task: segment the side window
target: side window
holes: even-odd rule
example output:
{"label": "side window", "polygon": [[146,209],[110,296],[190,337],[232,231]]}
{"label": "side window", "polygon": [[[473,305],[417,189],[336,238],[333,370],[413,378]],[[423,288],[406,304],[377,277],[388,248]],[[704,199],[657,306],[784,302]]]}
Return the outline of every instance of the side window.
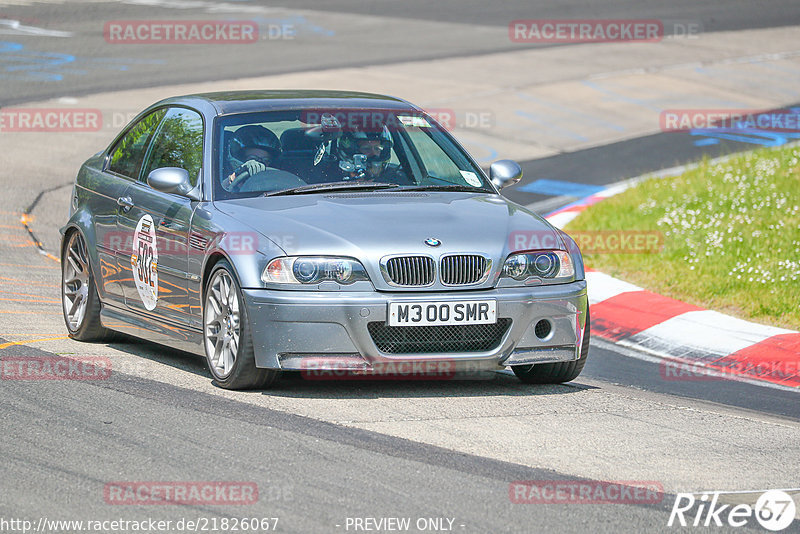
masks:
{"label": "side window", "polygon": [[121,138],[111,152],[108,170],[135,180],[138,176],[149,140],[166,112],[166,109],[159,109],[141,119]]}
{"label": "side window", "polygon": [[155,137],[148,154],[142,180],[146,180],[149,173],[153,170],[164,167],[179,167],[188,171],[192,185],[196,185],[202,164],[203,150],[203,124],[201,116],[197,112],[184,108],[171,108],[167,113]]}

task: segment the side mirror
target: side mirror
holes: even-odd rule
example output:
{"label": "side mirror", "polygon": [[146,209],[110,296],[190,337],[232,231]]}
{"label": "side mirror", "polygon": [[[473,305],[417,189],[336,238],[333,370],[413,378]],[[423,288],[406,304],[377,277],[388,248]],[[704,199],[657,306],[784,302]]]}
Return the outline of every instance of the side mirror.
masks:
{"label": "side mirror", "polygon": [[198,196],[190,182],[188,171],[184,169],[175,167],[162,167],[154,170],[150,172],[147,178],[147,183],[154,189],[163,192],[176,194],[187,197],[193,200],[199,200]]}
{"label": "side mirror", "polygon": [[523,172],[519,164],[512,160],[500,160],[491,164],[490,169],[490,178],[492,182],[498,189],[502,189],[508,186],[513,185],[520,181],[523,175]]}

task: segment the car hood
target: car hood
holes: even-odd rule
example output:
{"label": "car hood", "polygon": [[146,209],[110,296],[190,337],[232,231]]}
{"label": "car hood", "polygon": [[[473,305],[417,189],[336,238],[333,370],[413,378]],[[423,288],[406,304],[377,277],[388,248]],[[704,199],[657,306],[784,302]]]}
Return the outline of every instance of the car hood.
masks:
{"label": "car hood", "polygon": [[[218,210],[255,230],[282,248],[287,255],[329,255],[353,257],[362,261],[370,274],[377,273],[380,259],[385,256],[399,254],[424,254],[436,258],[449,253],[480,253],[491,258],[496,271],[510,251],[543,248],[565,248],[558,231],[536,214],[497,195],[447,192],[367,192],[257,197],[214,202]],[[442,243],[434,248],[424,244],[429,237]]]}

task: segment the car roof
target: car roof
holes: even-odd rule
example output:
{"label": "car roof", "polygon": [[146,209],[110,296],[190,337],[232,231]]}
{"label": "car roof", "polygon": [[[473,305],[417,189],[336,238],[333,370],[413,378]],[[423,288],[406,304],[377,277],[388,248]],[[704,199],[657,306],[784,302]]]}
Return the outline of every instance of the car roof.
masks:
{"label": "car roof", "polygon": [[193,101],[201,100],[210,104],[221,114],[228,114],[259,111],[323,108],[380,109],[417,110],[417,107],[404,100],[390,96],[363,92],[322,90],[264,90],[260,91],[233,91],[193,94],[161,100],[158,105],[183,103],[188,105]]}

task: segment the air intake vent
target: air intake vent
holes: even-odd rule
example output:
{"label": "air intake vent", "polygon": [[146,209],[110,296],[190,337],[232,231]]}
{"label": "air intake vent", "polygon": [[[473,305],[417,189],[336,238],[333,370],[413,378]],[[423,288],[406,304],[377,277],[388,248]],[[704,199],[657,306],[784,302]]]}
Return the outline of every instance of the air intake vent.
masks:
{"label": "air intake vent", "polygon": [[405,256],[391,258],[386,261],[386,274],[390,282],[399,286],[424,286],[431,285],[434,280],[435,265],[433,259],[423,256]]}
{"label": "air intake vent", "polygon": [[200,234],[195,232],[192,232],[189,237],[189,244],[191,248],[198,250],[205,250],[208,243],[207,238]]}
{"label": "air intake vent", "polygon": [[483,280],[488,270],[489,265],[489,261],[482,256],[476,255],[453,255],[444,257],[441,261],[441,280],[444,285],[466,285],[478,283]]}
{"label": "air intake vent", "polygon": [[462,353],[484,352],[496,349],[500,344],[512,321],[508,318],[501,318],[494,324],[430,326],[416,326],[392,327],[380,322],[369,322],[367,327],[372,339],[380,351],[387,354]]}

